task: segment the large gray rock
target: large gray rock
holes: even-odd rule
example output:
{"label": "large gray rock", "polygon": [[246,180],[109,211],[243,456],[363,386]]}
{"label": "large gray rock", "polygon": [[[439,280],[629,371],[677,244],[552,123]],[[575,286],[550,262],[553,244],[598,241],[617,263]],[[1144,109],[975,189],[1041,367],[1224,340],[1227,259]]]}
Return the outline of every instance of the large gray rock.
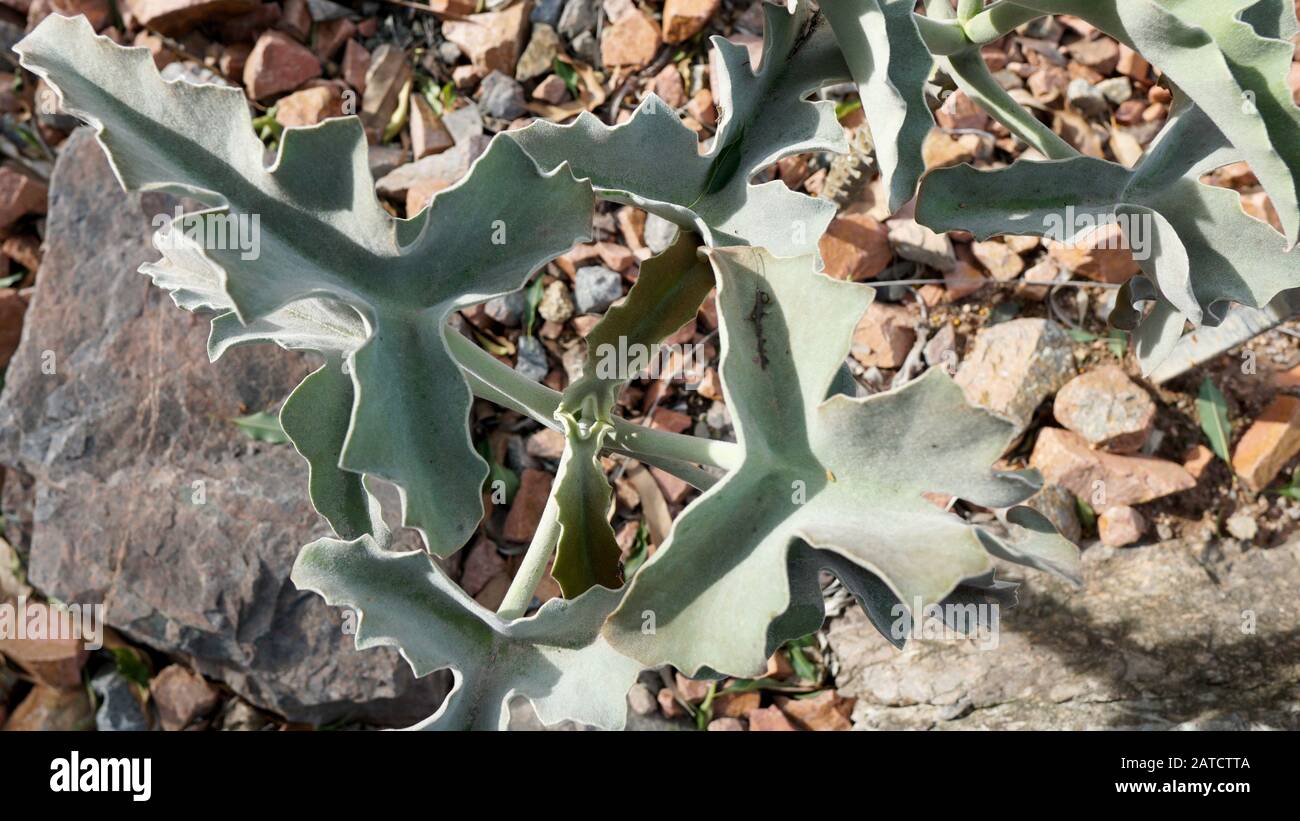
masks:
{"label": "large gray rock", "polygon": [[1208,547],[1177,542],[1120,550],[1093,545],[1083,552],[1085,588],[1079,592],[1043,574],[1030,574],[1021,590],[1021,606],[1003,612],[997,647],[975,640],[913,642],[901,653],[885,642],[855,607],[830,625],[829,640],[841,666],[837,680],[841,694],[858,698],[853,718],[857,729],[1037,729],[1300,728],[1300,571],[1299,540],[1270,549],[1241,551],[1234,541]]}
{"label": "large gray rock", "polygon": [[82,130],[69,139],[55,170],[51,187],[46,252],[19,349],[9,369],[0,403],[0,461],[14,468],[6,484],[6,501],[25,496],[30,503],[23,534],[32,584],[47,594],[67,602],[105,602],[109,624],[164,652],[190,657],[202,673],[223,680],[249,701],[295,720],[325,722],[346,716],[382,723],[403,724],[432,713],[446,685],[440,676],[416,681],[394,650],[356,652],[337,611],[288,581],[298,547],[327,531],[306,499],[306,463],[289,447],[252,442],[228,421],[244,413],[275,408],[311,366],[305,359],[268,346],[233,351],[215,365],[206,361],[207,322],[180,310],[136,268],[157,255],[149,245],[151,215],[170,212],[175,201],[161,195],[129,196],[121,192],[93,136]]}

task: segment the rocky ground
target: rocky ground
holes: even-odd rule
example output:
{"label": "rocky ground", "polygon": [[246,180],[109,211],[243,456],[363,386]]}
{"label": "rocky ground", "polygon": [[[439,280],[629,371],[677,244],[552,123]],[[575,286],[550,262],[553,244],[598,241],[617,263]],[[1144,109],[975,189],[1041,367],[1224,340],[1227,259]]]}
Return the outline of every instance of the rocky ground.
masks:
{"label": "rocky ground", "polygon": [[[1023,433],[1005,465],[1038,467],[1049,483],[1034,503],[1086,549],[1082,592],[1037,575],[1024,578],[1020,605],[1005,614],[996,650],[976,641],[918,641],[899,654],[830,586],[828,627],[777,652],[762,679],[701,684],[667,670],[646,672],[630,696],[634,726],[753,730],[881,728],[1299,727],[1300,482],[1292,478],[1300,448],[1300,327],[1291,322],[1169,378],[1141,379],[1126,338],[1105,328],[1116,286],[1139,270],[1130,252],[1006,237],[980,243],[963,234],[936,235],[884,205],[857,96],[847,87],[830,91],[855,150],[851,157],[795,156],[773,166],[766,175],[842,208],[820,248],[831,276],[888,285],[856,330],[850,365],[866,390],[884,390],[934,366],[949,369],[973,401],[1016,421]],[[0,600],[106,603],[112,628],[104,649],[88,654],[71,642],[0,641],[0,723],[7,728],[281,729],[401,725],[429,713],[446,689],[442,675],[416,682],[394,652],[355,653],[336,613],[286,580],[297,546],[324,532],[306,498],[304,465],[288,446],[252,438],[230,420],[276,407],[311,363],[277,349],[240,350],[209,366],[202,321],[182,312],[134,270],[152,257],[149,219],[176,204],[162,195],[122,195],[91,136],[58,111],[48,91],[7,59],[0,85],[0,346],[4,537],[0,544]],[[591,0],[433,0],[428,4],[283,0],[0,0],[2,53],[48,13],[83,14],[108,38],[148,48],[165,76],[243,87],[269,151],[285,129],[355,112],[368,129],[377,194],[394,215],[411,216],[463,175],[494,134],[543,118],[564,123],[584,110],[618,123],[653,91],[706,141],[715,125],[708,38],[719,34],[762,54],[759,2]],[[1170,92],[1146,61],[1073,18],[1038,20],[984,51],[1000,82],[1082,152],[1133,166],[1167,116]],[[541,273],[540,300],[519,293],[464,312],[459,329],[530,377],[561,390],[581,366],[584,335],[635,280],[640,262],[670,244],[675,228],[632,207],[602,206],[592,244],[575,247]],[[447,568],[486,607],[499,604],[540,515],[563,442],[514,413],[476,403],[473,436],[518,488]],[[611,458],[616,530],[631,565],[650,556],[693,491],[671,475]],[[939,77],[927,165],[1001,166],[1032,153]],[[623,415],[659,428],[725,439],[732,428],[712,366],[693,384],[638,380],[620,398]],[[1210,181],[1239,191],[1247,213],[1276,221],[1248,167],[1227,166]],[[668,342],[701,345],[715,367],[719,342],[711,302]],[[1220,396],[1230,426],[1220,445],[1207,434],[1205,396]]]}

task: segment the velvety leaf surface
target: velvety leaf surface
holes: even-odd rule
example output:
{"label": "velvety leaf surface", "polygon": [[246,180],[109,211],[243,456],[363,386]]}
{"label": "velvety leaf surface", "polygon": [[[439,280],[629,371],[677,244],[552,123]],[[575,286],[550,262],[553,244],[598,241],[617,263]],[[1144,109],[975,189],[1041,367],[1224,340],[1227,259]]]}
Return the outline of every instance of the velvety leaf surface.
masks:
{"label": "velvety leaf surface", "polygon": [[913,18],[915,3],[910,0],[840,0],[826,3],[822,7],[858,89],[863,108],[869,122],[884,185],[889,194],[889,209],[895,212],[915,195],[918,180],[925,171],[922,149],[926,137],[935,123],[924,96],[924,87],[934,66],[934,59],[924,45]]}
{"label": "velvety leaf surface", "polygon": [[[1117,327],[1137,330],[1139,357],[1146,372],[1157,366],[1183,333],[1184,323],[1217,325],[1232,302],[1260,308],[1282,291],[1300,286],[1300,251],[1285,251],[1286,239],[1270,226],[1244,213],[1237,192],[1200,183],[1202,174],[1234,160],[1239,155],[1203,111],[1181,99],[1169,123],[1133,170],[1091,156],[1045,162],[1019,161],[1004,169],[978,171],[967,165],[933,171],[922,183],[916,218],[935,231],[967,229],[981,239],[1002,234],[1037,235],[1072,243],[1091,228],[1084,220],[1067,221],[1070,212],[1095,224],[1125,220],[1143,232],[1128,239],[1135,251],[1147,244],[1146,253],[1134,253],[1147,282],[1131,281],[1121,293],[1121,306],[1112,320]],[[1156,303],[1145,317],[1133,309],[1145,302]]]}
{"label": "velvety leaf surface", "polygon": [[600,627],[620,594],[598,587],[573,600],[551,599],[534,616],[506,622],[476,603],[440,571],[424,551],[397,553],[382,549],[369,534],[352,541],[324,538],[303,548],[291,575],[298,588],[320,593],[330,605],[351,607],[359,612],[356,637],[358,650],[379,646],[397,647],[419,677],[450,666],[456,675],[454,688],[436,714],[412,728],[428,730],[503,729],[507,726],[509,701],[517,695],[529,699],[544,724],[573,720],[605,729],[622,729],[626,714],[626,695],[641,666],[614,651],[599,635]]}
{"label": "velvety leaf surface", "polygon": [[848,79],[848,72],[829,28],[804,3],[792,14],[767,4],[762,63],[751,68],[747,49],[717,36],[711,41],[720,58],[714,93],[722,117],[708,153],[698,153],[696,136],[656,95],[647,96],[628,122],[609,128],[587,112],[565,127],[542,121],[508,135],[548,170],[568,161],[578,178],[589,178],[601,197],[638,206],[700,234],[709,246],[760,244],[783,256],[812,252],[835,211],[834,204],[793,192],[778,180],[754,186],[749,180],[760,170],[785,156],[812,151],[845,151],[847,147],[832,101],[805,101],[804,97],[824,85]]}
{"label": "velvety leaf surface", "polygon": [[599,459],[600,449],[611,427],[607,422],[580,423],[568,414],[561,414],[566,434],[566,443],[557,474],[554,489],[560,530],[554,562],[551,572],[566,599],[573,599],[596,585],[615,590],[623,584],[619,565],[621,552],[609,521],[612,492]]}
{"label": "velvety leaf surface", "polygon": [[1062,538],[1049,544],[1013,529],[1017,542],[972,527],[923,498],[923,492],[948,493],[994,509],[1011,507],[1031,495],[1035,487],[1019,475],[996,475],[987,468],[1002,455],[1013,434],[1011,424],[967,405],[961,390],[937,369],[899,390],[862,399],[838,395],[822,401],[848,349],[853,328],[872,298],[871,289],[814,274],[812,256],[781,260],[757,248],[713,250],[724,353],[721,368],[724,389],[745,461],[683,512],[667,542],[638,573],[605,630],[613,646],[650,666],[669,662],[691,675],[704,670],[749,677],[762,669],[768,655],[769,625],[790,607],[789,547],[798,540],[834,553],[873,573],[903,602],[940,602],[964,580],[990,571],[989,548],[1074,575],[1077,551]]}
{"label": "velvety leaf surface", "polygon": [[[1300,113],[1287,84],[1294,48],[1285,38],[1296,30],[1294,6],[1282,0],[1123,0],[1017,0],[1015,4],[1044,13],[1077,15],[1140,53],[1189,96],[1247,161],[1272,198],[1282,222],[1289,248],[1300,238]],[[1242,19],[1248,9],[1250,20]]]}
{"label": "velvety leaf surface", "polygon": [[[85,19],[49,16],[17,48],[24,66],[52,84],[67,110],[93,123],[123,185],[130,190],[164,190],[198,199],[215,209],[181,217],[171,229],[199,239],[150,270],[183,307],[225,307],[254,332],[292,346],[314,347],[281,322],[286,307],[323,297],[346,306],[365,320],[365,340],[346,353],[355,399],[338,467],[392,480],[402,492],[404,524],[420,530],[430,550],[444,554],[460,548],[482,517],[480,488],[489,468],[473,450],[466,424],[471,392],[446,348],[445,323],[451,311],[518,289],[539,266],[588,235],[593,193],[560,166],[544,174],[514,142],[496,139],[462,182],[437,194],[431,206],[408,222],[392,219],[375,199],[362,126],[356,118],[333,119],[311,128],[286,130],[275,163],[268,169],[240,90],[162,81],[147,50],[121,48],[94,33]],[[242,225],[256,246],[205,241]],[[214,335],[217,346],[240,335],[225,327]]]}

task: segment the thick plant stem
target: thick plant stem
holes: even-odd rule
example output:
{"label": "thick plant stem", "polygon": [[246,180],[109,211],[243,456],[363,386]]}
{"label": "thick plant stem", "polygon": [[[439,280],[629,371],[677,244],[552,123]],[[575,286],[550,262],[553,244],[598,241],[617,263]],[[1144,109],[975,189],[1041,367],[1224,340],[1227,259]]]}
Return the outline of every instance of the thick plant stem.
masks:
{"label": "thick plant stem", "polygon": [[1041,12],[1004,0],[1000,0],[992,6],[980,12],[964,22],[963,27],[969,40],[976,45],[983,45],[996,41],[1021,25],[1045,15]]}
{"label": "thick plant stem", "polygon": [[557,546],[560,533],[560,525],[558,521],[558,504],[553,492],[547,502],[537,529],[520,566],[497,612],[498,616],[507,621],[522,617],[527,611],[537,587],[546,572],[547,565]]}
{"label": "thick plant stem", "polygon": [[925,0],[925,15],[929,18],[939,20],[954,19],[955,16],[949,0]]}
{"label": "thick plant stem", "polygon": [[1003,0],[983,10],[977,10],[983,5],[979,2],[968,3],[962,0],[957,17],[953,17],[945,2],[927,10],[927,15],[915,15],[914,19],[927,48],[935,55],[948,56],[960,53],[967,49],[995,42],[1021,25],[1043,16],[1042,12]]}
{"label": "thick plant stem", "polygon": [[943,66],[966,94],[1017,137],[1049,159],[1068,159],[1078,156],[1079,152],[1012,98],[990,73],[978,49],[972,48],[941,60]]}
{"label": "thick plant stem", "polygon": [[[445,335],[449,350],[467,376],[475,395],[529,416],[544,425],[560,431],[561,425],[554,417],[562,395],[519,374],[458,333],[450,331]],[[649,429],[616,417],[611,420],[615,429],[608,440],[610,448],[674,473],[669,464],[685,462],[730,469],[738,465],[741,453],[737,444]]]}
{"label": "thick plant stem", "polygon": [[964,23],[968,21],[981,12],[984,6],[984,0],[959,0],[957,10],[958,19]]}
{"label": "thick plant stem", "polygon": [[971,46],[958,21],[950,19],[943,20],[921,15],[913,15],[914,21],[927,49],[934,54],[940,56],[959,54]]}
{"label": "thick plant stem", "polygon": [[546,426],[560,431],[562,427],[554,415],[559,405],[561,395],[540,384],[520,375],[459,333],[449,329],[445,334],[446,343],[451,354],[467,377],[472,391],[477,396],[531,417]]}
{"label": "thick plant stem", "polygon": [[614,428],[607,441],[610,447],[629,454],[650,453],[672,459],[709,465],[727,470],[733,470],[739,467],[743,454],[735,443],[670,433],[633,424],[621,419],[614,419]]}

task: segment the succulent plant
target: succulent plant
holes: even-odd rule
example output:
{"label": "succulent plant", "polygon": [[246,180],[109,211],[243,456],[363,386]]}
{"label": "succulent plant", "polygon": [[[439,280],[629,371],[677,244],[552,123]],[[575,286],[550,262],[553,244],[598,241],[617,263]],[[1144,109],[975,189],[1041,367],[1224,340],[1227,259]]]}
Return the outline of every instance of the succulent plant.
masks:
{"label": "succulent plant", "polygon": [[[609,128],[588,114],[565,126],[542,122],[496,136],[466,176],[409,219],[392,218],[375,199],[363,127],[352,116],[285,131],[270,166],[239,89],[162,81],[145,49],[121,49],[78,19],[50,16],[16,47],[23,65],[51,85],[66,110],[93,125],[125,189],[168,191],[203,203],[158,232],[161,259],[142,269],[184,309],[212,313],[210,356],[238,345],[268,342],[321,354],[325,363],[294,390],[279,413],[283,429],[310,466],[310,497],[335,534],[303,547],[292,574],[297,585],[360,612],[357,647],[397,646],[418,676],[451,667],[457,684],[421,729],[503,728],[510,698],[527,697],[546,724],[568,719],[610,729],[624,725],[626,692],[642,668],[668,663],[695,677],[758,675],[775,648],[822,625],[821,570],[837,576],[888,639],[898,644],[897,615],[947,600],[1011,601],[1014,587],[994,577],[993,557],[1079,581],[1078,550],[1024,502],[1041,484],[1036,473],[993,470],[1015,435],[1014,424],[967,404],[962,390],[939,369],[887,393],[864,397],[841,365],[874,290],[822,274],[816,249],[836,206],[753,178],[783,156],[848,148],[832,102],[813,98],[821,88],[852,81],[861,99],[891,210],[917,197],[916,219],[935,230],[1050,235],[1052,217],[1068,207],[1099,217],[1141,213],[1155,221],[1155,251],[1125,290],[1116,321],[1136,330],[1144,366],[1153,366],[1190,323],[1214,324],[1227,301],[1260,306],[1299,282],[1293,249],[1300,232],[1300,114],[1285,86],[1295,17],[1291,1],[1049,0],[930,2],[920,15],[911,0],[834,0],[767,7],[762,62],[752,67],[746,50],[718,38],[720,124],[709,150],[653,95],[623,124]],[[1002,91],[978,51],[1020,24],[1056,12],[1077,15],[1147,56],[1177,88],[1174,115],[1144,160],[1134,169],[1080,154]],[[448,326],[452,313],[519,289],[548,261],[587,237],[598,198],[636,206],[679,225],[678,240],[642,266],[635,287],[589,332],[587,369],[560,394],[521,375]],[[479,606],[433,560],[464,548],[481,521],[488,466],[469,439],[472,397],[505,406],[565,435],[565,451],[541,522],[498,613]],[[615,399],[630,377],[594,367],[603,346],[658,344],[691,318],[716,288],[723,392],[736,426],[735,443],[652,430],[618,416]],[[626,578],[608,518],[611,490],[600,457],[612,452],[656,466],[701,489],[653,557]],[[920,146],[933,125],[925,87],[941,71],[1043,158],[988,172],[965,166],[924,173]],[[1274,199],[1286,235],[1244,215],[1232,192],[1201,184],[1203,173],[1237,159],[1247,160]],[[419,531],[425,549],[398,553],[369,483],[380,478],[399,487],[402,525]],[[257,218],[261,250],[251,255],[203,241],[224,219]],[[923,496],[937,493],[997,512],[975,524]],[[532,611],[533,594],[551,560],[563,595]]]}

